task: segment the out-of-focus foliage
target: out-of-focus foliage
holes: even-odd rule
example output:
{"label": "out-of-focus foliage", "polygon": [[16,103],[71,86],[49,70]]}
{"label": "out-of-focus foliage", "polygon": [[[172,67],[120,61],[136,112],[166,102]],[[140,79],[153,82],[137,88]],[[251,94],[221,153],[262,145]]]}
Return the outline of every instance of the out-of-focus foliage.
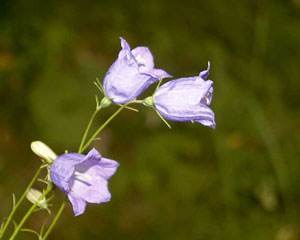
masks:
{"label": "out-of-focus foliage", "polygon": [[[173,123],[171,132],[152,111],[141,106],[140,114],[125,110],[101,135],[102,140],[94,144],[105,156],[119,161],[121,165],[117,173],[111,180],[112,202],[97,206],[89,205],[87,212],[82,216],[75,219],[69,206],[53,232],[51,239],[173,239],[194,239],[295,240],[300,238],[300,173],[300,107],[300,0],[282,1],[278,0],[252,1],[217,0],[181,1],[162,0],[140,1],[97,1],[87,0],[65,1],[1,0],[0,7],[0,216],[7,216],[11,205],[11,192],[20,195],[40,162],[29,149],[30,141],[38,139],[45,142],[60,155],[66,149],[76,151],[85,126],[94,107],[94,94],[98,93],[92,83],[96,77],[102,78],[120,49],[119,36],[123,36],[132,46],[143,45],[149,46],[154,55],[157,67],[165,69],[176,77],[193,76],[205,69],[209,59],[212,65],[210,78],[215,81],[212,107],[216,115],[217,130],[213,130],[197,124],[185,123]],[[38,228],[44,216],[37,214],[27,223],[27,227]],[[102,112],[97,119],[97,124],[101,123],[114,111],[112,107]],[[34,239],[30,233],[22,233],[21,239]],[[57,191],[56,207],[61,202],[62,194]],[[153,86],[144,96],[153,92]],[[21,211],[15,220],[25,213]]]}

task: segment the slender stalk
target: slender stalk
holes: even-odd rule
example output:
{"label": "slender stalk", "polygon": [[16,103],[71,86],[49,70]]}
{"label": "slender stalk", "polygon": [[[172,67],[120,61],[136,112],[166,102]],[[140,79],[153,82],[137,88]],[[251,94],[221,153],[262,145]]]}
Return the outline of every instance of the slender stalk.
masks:
{"label": "slender stalk", "polygon": [[95,117],[99,111],[100,111],[101,107],[97,107],[97,108],[92,115],[90,119],[86,129],[85,131],[79,147],[78,152],[82,152],[82,150],[81,150],[83,146],[86,139],[88,133]]}
{"label": "slender stalk", "polygon": [[135,103],[142,104],[143,102],[143,100],[134,100],[130,103]]}
{"label": "slender stalk", "polygon": [[10,240],[16,239],[15,238],[19,232],[26,221],[28,219],[35,209],[39,201],[40,200],[44,198],[53,188],[53,184],[50,184],[46,190],[39,198],[31,207],[24,216],[18,225],[9,239]]}
{"label": "slender stalk", "polygon": [[83,147],[78,152],[78,153],[82,153],[91,143],[101,131],[104,127],[120,113],[129,103],[128,103],[124,105],[123,105],[110,117],[101,125]]}
{"label": "slender stalk", "polygon": [[59,218],[65,207],[66,203],[66,201],[64,201],[61,206],[59,210],[51,224],[46,232],[42,238],[42,240],[46,240],[46,239],[52,230]]}
{"label": "slender stalk", "polygon": [[34,176],[24,192],[21,197],[17,202],[15,206],[13,206],[13,208],[5,223],[5,224],[1,232],[0,233],[0,238],[1,240],[8,226],[11,221],[14,214],[26,196],[26,195],[28,191],[31,187],[38,177],[42,169],[43,168],[39,168],[36,172]]}
{"label": "slender stalk", "polygon": [[[127,105],[130,103],[128,103],[124,105],[121,105],[119,109],[102,124],[96,131],[88,141],[85,145],[83,145],[93,121],[96,115],[100,109],[97,109],[93,114],[88,124],[81,142],[80,146],[78,150],[78,153],[82,153],[90,144],[96,137],[107,124],[112,120],[125,108],[127,108]],[[66,201],[64,201],[60,207],[58,212],[53,221],[42,238],[42,240],[46,240],[46,239],[52,230],[62,213],[65,207],[66,203]],[[9,239],[12,240],[14,239]]]}

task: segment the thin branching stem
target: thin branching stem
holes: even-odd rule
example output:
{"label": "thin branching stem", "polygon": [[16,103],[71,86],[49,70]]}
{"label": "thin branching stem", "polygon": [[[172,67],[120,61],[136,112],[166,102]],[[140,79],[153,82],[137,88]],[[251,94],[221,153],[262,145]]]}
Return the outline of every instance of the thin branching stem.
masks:
{"label": "thin branching stem", "polygon": [[94,140],[97,136],[107,124],[117,116],[129,103],[128,103],[124,105],[123,105],[112,115],[100,126],[92,136],[87,142],[80,150],[79,152],[78,150],[78,153],[82,153]]}
{"label": "thin branching stem", "polygon": [[101,109],[100,105],[99,107],[97,106],[96,110],[95,110],[90,119],[85,131],[83,136],[79,147],[78,152],[79,153],[83,152],[82,147],[83,149],[84,143],[85,141],[88,133],[93,122],[95,117],[100,110]]}
{"label": "thin branching stem", "polygon": [[63,202],[58,211],[58,212],[53,220],[51,224],[42,238],[42,240],[46,240],[46,239],[52,230],[59,218],[65,207],[66,203],[66,201],[63,201]]}
{"label": "thin branching stem", "polygon": [[1,240],[5,232],[11,221],[14,214],[18,208],[19,206],[25,198],[27,193],[31,187],[37,179],[42,169],[41,167],[40,167],[35,174],[31,181],[22,195],[15,205],[13,206],[12,210],[5,223],[5,224],[2,229],[0,233],[0,238]]}
{"label": "thin branching stem", "polygon": [[45,191],[39,198],[31,207],[24,216],[21,220],[20,222],[9,239],[10,240],[14,240],[17,235],[26,221],[34,211],[38,204],[40,200],[44,198],[53,188],[53,184],[49,184],[48,188]]}

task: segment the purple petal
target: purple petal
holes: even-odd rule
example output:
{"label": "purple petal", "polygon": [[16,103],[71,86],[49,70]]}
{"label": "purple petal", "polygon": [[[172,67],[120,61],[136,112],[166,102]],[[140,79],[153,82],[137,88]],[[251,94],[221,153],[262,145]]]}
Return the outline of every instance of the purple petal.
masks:
{"label": "purple petal", "polygon": [[198,118],[194,121],[202,124],[202,125],[210,127],[214,129],[216,128],[215,118],[215,114],[214,113],[209,107],[201,105],[202,111],[202,113],[201,117]]}
{"label": "purple petal", "polygon": [[121,44],[122,49],[125,49],[130,50],[130,46],[126,40],[124,38],[120,37],[121,43]]}
{"label": "purple petal", "polygon": [[100,160],[99,164],[101,167],[110,168],[116,168],[120,165],[119,164],[117,161],[105,158],[101,158],[101,162]]}
{"label": "purple petal", "polygon": [[120,64],[116,62],[114,66],[113,65],[106,75],[104,81],[104,88],[106,93],[113,101],[113,102],[122,104],[130,101],[134,99],[138,96],[153,83],[158,79],[154,79],[150,76],[142,74],[139,74],[138,69],[132,66],[128,66],[127,64]]}
{"label": "purple petal", "polygon": [[99,175],[101,175],[104,179],[108,180],[109,179],[114,175],[116,171],[119,166],[119,163],[113,160],[108,159],[104,158],[103,157],[99,163],[100,167],[97,166],[97,170]]}
{"label": "purple petal", "polygon": [[209,106],[211,103],[213,95],[213,87],[210,87],[204,97],[203,96],[200,102],[204,105],[205,105]]}
{"label": "purple petal", "polygon": [[92,178],[89,182],[83,178],[78,179],[74,179],[73,183],[71,187],[73,196],[78,196],[82,198],[86,201],[92,203],[101,203],[110,201],[111,195],[108,189],[108,183],[105,179],[98,175],[89,175],[92,173],[86,172],[84,173]]}
{"label": "purple petal", "polygon": [[71,195],[73,194],[68,194],[68,197],[72,205],[75,216],[77,216],[83,214],[85,211],[86,205],[86,201],[80,198],[78,198]]}
{"label": "purple petal", "polygon": [[100,161],[94,159],[90,159],[76,166],[75,170],[80,173],[81,173],[85,174],[89,176],[93,179],[98,176],[99,176],[107,180],[115,173],[119,165],[119,163],[113,160],[107,159],[102,157]]}
{"label": "purple petal", "polygon": [[153,69],[149,72],[141,72],[141,74],[149,75],[150,76],[154,78],[159,80],[165,78],[169,78],[173,77],[173,76],[169,74],[165,71],[161,69]]}
{"label": "purple petal", "polygon": [[215,127],[214,114],[212,110],[207,106],[211,103],[213,90],[212,86],[213,82],[210,80],[205,81],[199,77],[192,77],[188,78],[183,78],[170,81],[162,85],[156,92],[154,96],[155,107],[163,117],[169,120],[176,121],[196,121],[201,123],[206,126]]}
{"label": "purple petal", "polygon": [[137,47],[131,51],[137,62],[139,66],[139,70],[142,72],[147,71],[151,71],[149,70],[153,69],[154,65],[153,57],[150,51],[147,47]]}
{"label": "purple petal", "polygon": [[215,126],[214,114],[212,110],[208,107],[201,104],[193,107],[191,106],[188,108],[172,107],[172,108],[159,105],[156,105],[156,108],[163,117],[168,120],[175,121],[179,121],[184,122],[193,121],[201,123],[206,126],[208,126],[214,128]]}
{"label": "purple petal", "polygon": [[205,126],[212,127],[210,128],[216,129],[216,125],[214,121],[210,120],[196,120],[196,122],[198,122]]}
{"label": "purple petal", "polygon": [[208,60],[208,65],[207,70],[201,71],[199,75],[201,78],[205,80],[205,78],[206,80],[209,74],[210,68],[210,63]]}
{"label": "purple petal", "polygon": [[100,161],[101,159],[101,155],[94,147],[93,149],[89,151],[87,155],[85,156],[84,161],[91,159],[97,160]]}
{"label": "purple petal", "polygon": [[104,158],[101,158],[100,154],[96,149],[92,149],[86,156],[75,153],[64,154],[60,156],[54,161],[50,170],[51,179],[55,185],[56,185],[67,194],[72,204],[74,213],[76,216],[85,212],[86,202],[94,203],[98,203],[108,202],[111,197],[108,187],[107,179],[109,179],[116,171],[119,165],[116,161]]}
{"label": "purple petal", "polygon": [[111,66],[105,76],[103,83],[104,90],[107,96],[115,103],[123,104],[131,101],[136,98],[152,84],[162,78],[166,77],[170,77],[170,75],[164,71],[159,69],[153,69],[154,64],[153,61],[153,57],[150,51],[147,47],[138,47],[130,51],[130,47],[125,39],[121,38],[121,43],[122,49],[119,53],[117,60]]}
{"label": "purple petal", "polygon": [[190,77],[188,78],[182,78],[170,81],[164,84],[159,88],[155,94],[154,99],[155,97],[155,103],[172,107],[173,106],[177,106],[186,107],[196,105],[204,98],[205,98],[211,88],[213,82],[210,80],[205,81],[199,77]]}
{"label": "purple petal", "polygon": [[67,192],[69,191],[69,184],[74,172],[75,166],[76,165],[84,161],[85,161],[85,156],[81,154],[75,153],[69,153],[67,154],[63,154],[57,157],[53,163],[50,170],[50,175],[51,179],[55,185],[57,185],[62,191]]}

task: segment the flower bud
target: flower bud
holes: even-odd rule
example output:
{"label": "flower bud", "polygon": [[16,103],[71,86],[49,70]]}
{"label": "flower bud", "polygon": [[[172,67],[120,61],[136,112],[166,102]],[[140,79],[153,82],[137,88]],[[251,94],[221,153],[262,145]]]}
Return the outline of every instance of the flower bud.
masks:
{"label": "flower bud", "polygon": [[26,197],[30,202],[34,204],[37,203],[37,205],[41,208],[46,209],[48,208],[46,199],[44,196],[41,200],[40,197],[42,196],[42,192],[41,192],[38,190],[32,188],[31,187],[27,193]]}
{"label": "flower bud", "polygon": [[57,157],[57,156],[47,145],[40,141],[35,141],[31,143],[31,148],[34,153],[38,156],[45,160],[46,161],[51,164]]}
{"label": "flower bud", "polygon": [[143,104],[148,107],[154,107],[154,103],[153,96],[149,96],[151,97],[148,97],[143,100]]}

